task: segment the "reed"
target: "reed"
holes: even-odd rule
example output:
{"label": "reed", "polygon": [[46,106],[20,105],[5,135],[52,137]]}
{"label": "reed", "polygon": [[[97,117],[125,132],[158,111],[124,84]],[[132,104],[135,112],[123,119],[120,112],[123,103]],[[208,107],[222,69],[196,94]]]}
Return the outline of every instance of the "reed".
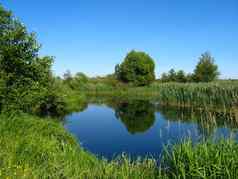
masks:
{"label": "reed", "polygon": [[118,88],[108,87],[101,88],[101,86],[94,85],[94,88],[88,87],[84,92],[90,96],[94,95],[97,96],[117,96],[131,98],[140,98],[153,100],[163,104],[179,106],[191,106],[201,108],[205,108],[209,109],[213,108],[225,110],[237,109],[238,105],[238,82],[234,81],[224,81],[226,82],[218,81],[220,82],[206,83],[162,83],[156,82],[149,86],[143,87],[136,87]]}
{"label": "reed", "polygon": [[210,141],[198,144],[194,146],[190,140],[179,145],[174,146],[171,152],[168,151],[164,153],[162,164],[166,169],[166,173],[169,178],[175,178],[173,179],[182,178],[191,178],[208,179],[206,178],[213,179],[220,179],[222,178],[233,179],[237,178],[238,174],[238,156],[235,154],[238,150],[238,145],[232,140],[222,140],[217,143]]}

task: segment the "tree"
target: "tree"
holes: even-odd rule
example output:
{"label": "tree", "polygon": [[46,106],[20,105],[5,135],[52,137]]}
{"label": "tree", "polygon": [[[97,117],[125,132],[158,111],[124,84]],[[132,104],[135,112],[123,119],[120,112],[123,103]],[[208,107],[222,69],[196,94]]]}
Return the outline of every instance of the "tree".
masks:
{"label": "tree", "polygon": [[168,74],[169,78],[169,81],[175,82],[176,80],[176,73],[174,69],[171,69]]}
{"label": "tree", "polygon": [[76,90],[80,90],[80,89],[84,88],[88,81],[88,77],[83,73],[79,72],[73,77],[71,84],[71,88]]}
{"label": "tree", "polygon": [[120,66],[118,63],[115,67],[115,75],[116,79],[121,79],[121,77],[120,74],[121,76]]}
{"label": "tree", "polygon": [[161,78],[162,82],[178,82],[183,83],[187,82],[187,77],[184,71],[182,70],[177,71],[177,72],[173,69],[172,69],[167,73],[163,73]]}
{"label": "tree", "polygon": [[211,56],[209,52],[204,52],[199,59],[199,61],[194,72],[194,80],[197,82],[209,82],[213,81],[218,78],[219,74],[218,67],[215,63],[215,61],[213,57]]}
{"label": "tree", "polygon": [[162,83],[169,82],[169,77],[167,73],[162,73],[161,77],[161,81],[164,82]]}
{"label": "tree", "polygon": [[176,82],[184,83],[187,82],[187,78],[185,72],[183,70],[179,70],[176,74]]}
{"label": "tree", "polygon": [[67,70],[63,75],[63,80],[64,84],[65,84],[70,87],[72,88],[73,75],[71,74],[70,70]]}
{"label": "tree", "polygon": [[11,12],[6,11],[1,5],[0,7],[0,76],[0,94],[1,92],[0,101],[0,107],[7,111],[12,110],[21,110],[25,112],[31,112],[35,110],[40,106],[42,101],[47,100],[49,92],[53,92],[50,88],[52,85],[53,77],[51,71],[51,66],[53,62],[53,57],[45,57],[41,58],[38,56],[38,52],[41,46],[37,43],[36,38],[34,33],[28,33],[25,26],[18,20],[13,16]]}
{"label": "tree", "polygon": [[147,85],[154,81],[155,79],[155,71],[154,73],[155,68],[155,64],[153,59],[147,54],[143,52],[139,52],[132,50],[134,51],[129,52],[121,65],[117,65],[116,68],[116,75],[118,78],[120,80],[127,83],[131,83],[137,86],[142,86]]}

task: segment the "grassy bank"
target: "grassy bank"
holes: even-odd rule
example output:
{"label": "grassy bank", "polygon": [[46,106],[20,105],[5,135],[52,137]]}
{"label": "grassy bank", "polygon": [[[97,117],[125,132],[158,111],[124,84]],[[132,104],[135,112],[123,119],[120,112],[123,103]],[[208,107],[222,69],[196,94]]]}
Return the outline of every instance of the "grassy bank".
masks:
{"label": "grassy bank", "polygon": [[217,144],[208,143],[199,144],[195,147],[189,142],[185,142],[181,145],[175,146],[172,151],[165,153],[162,158],[161,169],[157,166],[155,161],[151,159],[147,159],[132,161],[128,157],[123,157],[109,162],[109,161],[99,159],[80,148],[74,138],[65,131],[61,124],[52,120],[43,119],[27,115],[20,115],[16,117],[9,117],[2,115],[0,118],[0,178],[84,178],[123,178],[127,179],[142,178],[222,178],[234,178],[238,165],[237,160],[238,144],[231,141],[222,141]]}
{"label": "grassy bank", "polygon": [[234,81],[221,81],[209,83],[165,83],[155,82],[149,86],[141,87],[135,87],[127,86],[120,84],[105,82],[101,81],[97,83],[88,82],[81,91],[91,96],[93,95],[98,96],[118,96],[130,98],[136,98],[151,99],[167,105],[184,106],[190,106],[202,108],[218,108],[222,109],[227,110],[238,107],[238,82]]}
{"label": "grassy bank", "polygon": [[86,178],[152,178],[157,175],[158,175],[155,162],[151,160],[129,162],[129,159],[125,158],[111,162],[110,163],[104,160],[100,160],[80,148],[77,143],[64,129],[59,123],[51,120],[34,117],[26,115],[21,115],[21,116],[9,118],[5,116],[1,116],[0,123],[0,178],[79,178],[85,179]]}

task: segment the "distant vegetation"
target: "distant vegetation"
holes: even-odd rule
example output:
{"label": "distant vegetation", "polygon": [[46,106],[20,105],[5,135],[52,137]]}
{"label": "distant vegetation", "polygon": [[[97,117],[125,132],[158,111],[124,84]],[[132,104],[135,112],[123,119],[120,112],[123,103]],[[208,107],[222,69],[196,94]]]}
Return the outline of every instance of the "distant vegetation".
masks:
{"label": "distant vegetation", "polygon": [[123,82],[127,83],[131,83],[137,86],[142,86],[147,85],[151,83],[155,80],[155,65],[154,61],[150,56],[143,52],[141,52],[131,51],[126,57],[124,61],[121,65],[117,65],[115,68],[115,75],[117,79],[122,81]]}
{"label": "distant vegetation", "polygon": [[211,82],[218,79],[219,74],[218,67],[215,63],[215,61],[213,57],[208,52],[204,52],[199,59],[199,61],[193,74],[187,74],[182,70],[177,71],[177,72],[173,69],[172,69],[167,73],[163,73],[161,79],[162,82],[178,82],[182,83],[191,82]]}
{"label": "distant vegetation", "polygon": [[[88,78],[86,83],[76,90],[80,93],[91,96],[91,95],[98,96],[126,96],[129,98],[144,98],[153,100],[159,102],[164,105],[183,106],[190,106],[209,109],[225,110],[230,111],[228,110],[236,109],[238,105],[238,81],[220,80],[208,83],[182,83],[176,82],[164,83],[156,81],[151,84],[147,86],[137,87],[128,85],[117,80],[112,76],[101,78]],[[72,81],[74,81],[74,77],[72,77]]]}

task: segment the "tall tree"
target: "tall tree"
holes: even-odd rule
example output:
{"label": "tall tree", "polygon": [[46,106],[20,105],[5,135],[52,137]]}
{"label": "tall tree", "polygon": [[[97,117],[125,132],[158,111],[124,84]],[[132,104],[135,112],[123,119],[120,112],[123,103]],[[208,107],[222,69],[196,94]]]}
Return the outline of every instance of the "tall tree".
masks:
{"label": "tall tree", "polygon": [[211,56],[209,52],[204,52],[199,59],[199,61],[194,72],[194,80],[197,82],[209,82],[213,81],[218,78],[219,74],[218,67],[215,63],[215,61],[213,57]]}
{"label": "tall tree", "polygon": [[132,50],[134,51],[129,52],[124,60],[124,61],[119,67],[117,64],[116,71],[116,76],[119,77],[120,80],[127,83],[132,83],[137,86],[142,86],[147,85],[154,81],[155,79],[155,64],[153,59],[147,54],[143,52],[139,52]]}
{"label": "tall tree", "polygon": [[0,76],[0,94],[1,92],[0,101],[1,107],[7,110],[13,109],[16,110],[22,110],[26,112],[31,112],[36,109],[41,105],[40,103],[46,99],[49,93],[52,83],[53,77],[51,71],[51,66],[53,62],[53,57],[45,57],[41,58],[38,56],[38,52],[41,46],[37,43],[36,38],[34,33],[29,33],[24,25],[18,20],[13,16],[11,12],[7,11],[0,5]]}

